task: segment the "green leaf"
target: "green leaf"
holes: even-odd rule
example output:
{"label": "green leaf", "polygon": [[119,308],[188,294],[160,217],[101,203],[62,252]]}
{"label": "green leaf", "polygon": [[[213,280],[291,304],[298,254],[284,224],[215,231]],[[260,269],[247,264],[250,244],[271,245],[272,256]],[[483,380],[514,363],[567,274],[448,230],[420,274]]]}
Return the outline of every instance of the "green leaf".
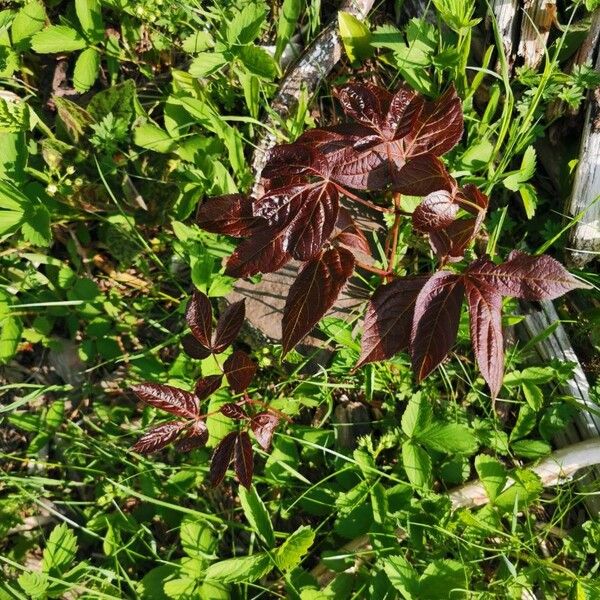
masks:
{"label": "green leaf", "polygon": [[304,0],[284,0],[281,6],[278,17],[276,48],[274,58],[278,64],[282,55],[298,24],[299,18],[304,4]]}
{"label": "green leaf", "polygon": [[175,145],[175,141],[163,130],[158,126],[151,123],[144,123],[135,128],[134,133],[134,142],[139,146],[161,153],[169,153]]}
{"label": "green leaf", "polygon": [[538,385],[550,382],[556,377],[556,370],[552,367],[537,367],[529,367],[521,371],[513,371],[507,374],[504,379],[503,384],[508,387],[512,387],[526,383],[536,384]]}
{"label": "green leaf", "polygon": [[225,23],[225,36],[230,46],[237,44],[244,45],[253,42],[260,34],[266,19],[267,8],[263,2],[259,2],[255,0],[246,4],[242,10],[236,12],[233,18]]}
{"label": "green leaf", "polygon": [[470,429],[464,425],[452,423],[448,424],[435,423],[431,425],[423,432],[416,436],[421,443],[430,448],[442,452],[450,453],[471,454],[477,450],[478,444],[476,438]]}
{"label": "green leaf", "polygon": [[45,598],[47,597],[46,593],[49,586],[49,581],[47,576],[45,573],[33,572],[24,572],[19,576],[18,581],[19,585],[26,594],[33,598]]}
{"label": "green leaf", "polygon": [[384,570],[394,588],[399,591],[406,600],[412,600],[418,597],[419,591],[419,577],[417,572],[411,564],[401,555],[393,555],[382,560]]}
{"label": "green leaf", "polygon": [[543,486],[538,476],[530,471],[522,470],[511,474],[515,482],[511,486],[500,493],[496,498],[495,505],[503,511],[508,513],[512,513],[516,506],[518,511],[527,506],[540,496],[543,490]]}
{"label": "green leaf", "polygon": [[0,364],[5,364],[14,357],[21,339],[23,328],[22,321],[17,317],[5,316],[0,318]]}
{"label": "green leaf", "polygon": [[460,590],[468,589],[468,583],[464,566],[457,561],[448,559],[444,560],[436,560],[429,564],[420,578],[419,587],[420,592],[418,598],[425,600],[437,600],[458,598],[461,597]]}
{"label": "green leaf", "polygon": [[11,31],[12,41],[14,45],[19,45],[39,31],[44,27],[47,17],[44,5],[40,0],[32,0],[23,5],[15,17],[12,24]]}
{"label": "green leaf", "polygon": [[371,33],[368,27],[361,21],[351,14],[343,11],[338,11],[338,23],[340,35],[347,55],[350,61],[354,63],[370,57],[373,53],[373,49],[371,45]]}
{"label": "green leaf", "polygon": [[551,451],[551,446],[547,442],[539,440],[519,440],[512,443],[511,447],[514,453],[518,456],[530,459],[537,459],[548,455]]}
{"label": "green leaf", "polygon": [[430,457],[424,449],[410,441],[405,441],[402,447],[402,456],[404,468],[410,482],[415,486],[421,488],[426,487],[430,487],[431,482],[432,466]]}
{"label": "green leaf", "polygon": [[432,418],[432,411],[431,404],[428,400],[423,398],[420,391],[411,397],[402,416],[401,423],[402,430],[408,437],[412,437],[422,432],[431,424]]}
{"label": "green leaf", "polygon": [[544,403],[544,396],[542,391],[540,387],[533,383],[525,382],[522,385],[522,390],[525,398],[529,406],[533,411],[538,412],[542,407]]}
{"label": "green leaf", "polygon": [[507,473],[503,464],[495,458],[482,454],[475,457],[475,468],[490,500],[493,503],[496,498],[503,490],[507,480]]}
{"label": "green leaf", "polygon": [[92,118],[99,122],[110,113],[117,119],[122,119],[129,123],[134,113],[134,103],[136,99],[136,91],[135,84],[132,80],[128,80],[95,94],[87,106],[87,110]]}
{"label": "green leaf", "polygon": [[43,54],[50,53],[69,52],[79,50],[86,47],[86,42],[75,29],[64,25],[52,25],[40,31],[33,36],[31,44],[34,51]]}
{"label": "green leaf", "polygon": [[299,565],[302,559],[314,542],[315,533],[309,526],[302,526],[292,533],[282,545],[274,551],[274,560],[281,571],[287,571],[292,569]]}
{"label": "green leaf", "polygon": [[385,489],[381,483],[377,482],[371,487],[370,492],[371,501],[373,512],[373,516],[375,523],[384,524],[388,513],[388,504]]}
{"label": "green leaf", "polygon": [[92,87],[97,78],[100,65],[100,54],[93,48],[86,48],[79,56],[75,64],[73,79],[73,83],[76,90],[83,93]]}
{"label": "green leaf", "polygon": [[190,65],[189,70],[190,75],[197,78],[205,77],[217,71],[229,62],[223,53],[211,52],[200,52],[194,59]]}
{"label": "green leaf", "polygon": [[267,574],[273,567],[270,556],[266,552],[262,552],[246,557],[228,559],[211,564],[206,571],[205,576],[206,580],[215,580],[227,583],[236,582],[253,582]]}
{"label": "green leaf", "polygon": [[528,183],[523,183],[519,188],[519,193],[521,197],[526,215],[528,219],[532,219],[535,214],[538,202],[538,198],[537,193],[535,189],[532,185]]}
{"label": "green leaf", "polygon": [[516,440],[524,437],[529,434],[535,425],[537,418],[537,412],[527,404],[524,404],[520,407],[516,422],[510,434],[510,441]]}
{"label": "green leaf", "polygon": [[0,77],[10,77],[19,67],[19,58],[16,52],[8,46],[4,46],[0,45]]}
{"label": "green leaf", "polygon": [[99,0],[75,0],[75,7],[78,19],[85,34],[93,41],[101,40],[104,36],[104,28]]}
{"label": "green leaf", "polygon": [[258,494],[254,485],[247,489],[240,485],[239,492],[241,504],[245,515],[250,525],[266,544],[271,549],[275,544],[275,539],[273,527],[269,514],[262,500]]}
{"label": "green leaf", "polygon": [[278,66],[274,59],[264,50],[256,46],[243,46],[239,52],[239,56],[247,70],[252,74],[260,78],[271,81],[278,75]]}
{"label": "green leaf", "polygon": [[182,48],[185,52],[193,54],[201,52],[213,46],[214,42],[210,32],[198,30],[184,39],[182,43]]}
{"label": "green leaf", "polygon": [[29,110],[27,104],[21,101],[14,102],[10,102],[0,97],[0,132],[6,132],[15,133],[25,131],[29,128]]}
{"label": "green leaf", "polygon": [[77,550],[77,540],[75,534],[64,522],[53,529],[47,541],[42,558],[42,569],[44,573],[57,574],[63,573],[75,557]]}
{"label": "green leaf", "polygon": [[244,96],[250,115],[255,118],[258,118],[259,112],[259,101],[260,81],[256,76],[242,69],[238,71],[236,68],[236,71],[244,92]]}

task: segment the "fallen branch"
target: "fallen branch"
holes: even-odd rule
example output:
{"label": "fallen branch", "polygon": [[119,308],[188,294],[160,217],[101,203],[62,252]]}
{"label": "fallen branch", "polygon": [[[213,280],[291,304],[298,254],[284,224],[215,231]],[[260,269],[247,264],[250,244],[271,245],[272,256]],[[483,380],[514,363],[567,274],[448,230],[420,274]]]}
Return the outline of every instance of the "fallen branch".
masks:
{"label": "fallen branch", "polygon": [[[529,469],[539,477],[544,487],[550,487],[564,482],[570,479],[579,471],[584,468],[600,464],[600,440],[592,439],[558,450]],[[486,504],[489,500],[482,483],[478,480],[459,487],[449,492],[453,510],[461,508],[472,508]],[[351,540],[340,549],[339,554],[351,554],[367,551],[371,548],[369,536],[364,535]],[[336,573],[329,568],[322,560],[311,572],[312,576],[318,581],[321,587],[325,586],[335,578]],[[407,536],[403,529],[397,529],[396,534],[399,540]],[[505,488],[509,488],[515,481],[509,478]]]}

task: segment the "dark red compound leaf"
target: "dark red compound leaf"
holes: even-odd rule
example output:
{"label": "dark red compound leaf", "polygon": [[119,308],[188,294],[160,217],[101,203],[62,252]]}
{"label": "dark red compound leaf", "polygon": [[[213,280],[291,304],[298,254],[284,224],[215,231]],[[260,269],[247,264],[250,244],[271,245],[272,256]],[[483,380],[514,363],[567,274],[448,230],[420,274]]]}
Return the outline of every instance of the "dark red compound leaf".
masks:
{"label": "dark red compound leaf", "polygon": [[191,334],[186,334],[182,339],[182,345],[184,350],[191,358],[200,360],[206,358],[211,354],[210,350],[198,342],[195,337]]}
{"label": "dark red compound leaf", "polygon": [[175,447],[178,452],[188,452],[205,446],[209,438],[209,433],[205,422],[197,419],[187,430],[183,437],[175,443]]}
{"label": "dark red compound leaf", "polygon": [[369,303],[365,317],[361,346],[361,353],[356,368],[365,364],[390,358],[398,352],[409,349],[415,304],[418,295],[422,288],[428,280],[430,276],[416,276],[397,279],[378,288]]}
{"label": "dark red compound leaf", "polygon": [[278,425],[280,420],[278,416],[270,412],[264,412],[256,414],[251,420],[250,426],[258,443],[265,451],[269,450],[271,444],[274,431]]}
{"label": "dark red compound leaf", "polygon": [[242,420],[248,418],[243,408],[237,404],[233,403],[226,403],[219,408],[220,412],[227,417],[236,420]]}
{"label": "dark red compound leaf", "polygon": [[350,251],[343,248],[332,248],[310,261],[303,267],[295,281],[290,288],[284,309],[282,324],[282,345],[284,354],[290,351],[315,325],[331,307],[354,270],[355,260],[353,255]]}
{"label": "dark red compound leaf", "polygon": [[193,293],[186,310],[186,320],[191,330],[193,335],[200,344],[210,350],[212,335],[212,307],[209,299],[206,295],[196,289]]}
{"label": "dark red compound leaf", "polygon": [[456,193],[454,199],[456,204],[474,216],[466,218],[458,218],[443,229],[429,231],[431,247],[439,258],[444,261],[454,262],[463,258],[467,246],[475,239],[481,228],[488,208],[488,197],[472,184],[468,184]]}
{"label": "dark red compound leaf", "polygon": [[372,255],[371,249],[368,241],[364,233],[359,229],[351,215],[347,209],[340,207],[334,236],[332,241],[340,244],[354,251],[370,256]]}
{"label": "dark red compound leaf", "polygon": [[318,253],[333,231],[339,210],[339,196],[338,187],[330,181],[330,166],[327,158],[315,149],[301,143],[277,146],[272,150],[270,159],[263,171],[263,177],[289,177],[292,183],[278,187],[272,187],[260,198],[253,202],[254,215],[265,220],[269,226],[284,232],[283,249],[296,259],[306,261]]}
{"label": "dark red compound leaf", "polygon": [[213,353],[220,353],[230,346],[237,337],[245,319],[245,299],[231,304],[226,308],[220,316],[218,321],[212,346]]}
{"label": "dark red compound leaf", "polygon": [[147,454],[158,451],[166,446],[176,438],[185,426],[185,423],[178,421],[171,421],[153,428],[146,433],[132,446],[132,450],[141,454]]}
{"label": "dark red compound leaf", "polygon": [[451,193],[455,186],[454,180],[448,173],[441,160],[432,154],[426,154],[407,159],[406,164],[399,170],[396,181],[393,184],[392,189],[403,194],[417,196],[424,196],[440,190],[445,190]]}
{"label": "dark red compound leaf", "polygon": [[351,135],[359,137],[350,148],[335,155],[331,177],[340,184],[355,188],[376,190],[392,184],[394,190],[410,195],[424,195],[442,189],[451,190],[451,179],[437,158],[456,144],[462,135],[463,126],[461,105],[454,88],[450,88],[438,101],[425,103],[415,92],[402,88],[393,98],[383,90],[375,92],[374,87],[361,84],[350,84],[337,93],[347,114],[357,119],[365,131],[359,133],[353,129]]}
{"label": "dark red compound leaf", "polygon": [[194,418],[198,413],[198,407],[195,395],[189,392],[168,385],[148,383],[144,383],[131,387],[132,391],[137,395],[140,400],[150,405],[175,415],[186,418]]}
{"label": "dark red compound leaf", "polygon": [[414,127],[406,137],[405,153],[409,156],[415,156],[419,154],[430,153],[440,156],[453,148],[462,138],[464,125],[462,108],[460,99],[457,94],[455,89],[452,85],[440,98],[434,101],[425,102],[424,107],[417,117]]}
{"label": "dark red compound leaf", "polygon": [[199,401],[202,401],[206,399],[220,388],[222,379],[222,375],[211,375],[204,378],[199,379],[196,384],[195,389],[195,394]]}
{"label": "dark red compound leaf", "polygon": [[521,298],[532,301],[549,300],[556,298],[576,288],[587,288],[587,284],[573,277],[559,262],[547,255],[533,256],[517,251],[513,251],[504,264],[496,265],[486,258],[480,260],[470,266],[468,273],[470,277],[482,280],[489,284],[501,295]]}
{"label": "dark red compound leaf", "polygon": [[225,274],[229,276],[238,278],[249,277],[261,273],[268,273],[276,271],[291,259],[291,255],[285,250],[286,232],[264,224],[253,232],[252,236],[246,239],[240,244],[229,258],[226,265]]}
{"label": "dark red compound leaf", "polygon": [[235,470],[236,476],[240,484],[247,488],[251,487],[253,472],[253,451],[251,441],[247,432],[243,431],[238,434],[235,445]]}
{"label": "dark red compound leaf", "polygon": [[442,362],[454,344],[456,339],[464,293],[464,286],[462,276],[441,271],[434,274],[425,284],[417,296],[411,336],[411,353],[413,366],[418,382],[422,381],[426,376]]}
{"label": "dark red compound leaf", "polygon": [[455,220],[460,206],[455,202],[451,193],[444,190],[440,190],[426,196],[421,203],[414,211],[412,215],[412,223],[414,228],[420,232],[427,233],[448,227]]}
{"label": "dark red compound leaf", "polygon": [[465,279],[465,285],[469,314],[471,339],[476,359],[482,375],[490,388],[490,394],[494,399],[501,388],[504,368],[504,360],[503,337],[501,321],[502,297],[492,286],[481,281],[469,279],[468,275]]}
{"label": "dark red compound leaf", "polygon": [[224,371],[228,382],[234,393],[238,394],[243,392],[248,388],[256,372],[256,365],[244,351],[237,350],[224,362]]}
{"label": "dark red compound leaf", "polygon": [[215,449],[212,456],[209,474],[210,481],[210,485],[214,487],[218,486],[223,480],[232,458],[238,433],[234,431],[227,434],[219,443]]}
{"label": "dark red compound leaf", "polygon": [[213,233],[224,234],[236,237],[250,236],[259,223],[252,211],[252,200],[241,194],[231,194],[222,196],[210,198],[201,204],[197,212],[197,223],[200,228]]}

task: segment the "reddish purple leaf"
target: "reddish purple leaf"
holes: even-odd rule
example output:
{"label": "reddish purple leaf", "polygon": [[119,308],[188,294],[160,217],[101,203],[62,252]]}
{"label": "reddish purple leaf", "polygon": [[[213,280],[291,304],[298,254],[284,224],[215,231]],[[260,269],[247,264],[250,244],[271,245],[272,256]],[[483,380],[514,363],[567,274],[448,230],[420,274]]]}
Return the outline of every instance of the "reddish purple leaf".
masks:
{"label": "reddish purple leaf", "polygon": [[245,237],[252,234],[253,228],[257,227],[257,221],[252,211],[252,201],[248,198],[241,194],[231,194],[218,197],[214,197],[207,200],[200,206],[197,212],[197,223],[200,228],[213,233],[226,234],[235,237]]}
{"label": "reddish purple leaf", "polygon": [[199,401],[203,401],[219,389],[221,385],[222,375],[211,375],[204,378],[199,379],[196,384],[195,389],[195,394]]}
{"label": "reddish purple leaf", "polygon": [[483,282],[465,277],[465,283],[466,295],[469,312],[471,339],[475,355],[481,373],[488,384],[492,398],[496,397],[502,384],[504,364],[503,338],[501,320],[502,296],[491,286]]}
{"label": "reddish purple leaf", "polygon": [[412,222],[415,229],[424,233],[427,233],[448,227],[455,219],[459,208],[458,204],[454,202],[452,195],[449,191],[441,190],[432,193],[426,196],[418,207],[414,211],[412,215]]}
{"label": "reddish purple leaf", "polygon": [[405,151],[407,156],[415,156],[420,154],[429,153],[440,156],[454,147],[462,138],[464,124],[461,103],[454,87],[452,85],[440,98],[432,102],[426,102],[411,132],[407,137]]}
{"label": "reddish purple leaf", "polygon": [[234,393],[239,394],[246,390],[250,384],[253,378],[257,368],[255,364],[246,353],[240,350],[236,350],[224,363],[224,369],[227,380]]}
{"label": "reddish purple leaf", "polygon": [[194,336],[199,343],[207,348],[211,348],[212,328],[212,309],[210,301],[206,295],[199,291],[195,290],[188,304],[186,312],[186,320]]}
{"label": "reddish purple leaf", "polygon": [[282,342],[284,355],[290,351],[314,326],[334,303],[343,287],[353,272],[355,261],[353,254],[344,248],[333,248],[325,252],[320,256],[313,259],[302,268],[296,280],[290,288],[284,309],[282,325]]}
{"label": "reddish purple leaf", "polygon": [[464,293],[464,286],[462,276],[441,271],[434,274],[422,288],[416,300],[414,317],[411,336],[411,351],[413,367],[418,381],[422,380],[441,363],[455,343]]}
{"label": "reddish purple leaf", "polygon": [[455,186],[455,182],[447,172],[445,167],[439,159],[432,154],[424,154],[413,158],[409,158],[406,163],[400,170],[397,176],[397,180],[393,185],[393,189],[403,194],[418,196],[423,196],[441,190],[452,192]]}
{"label": "reddish purple leaf", "polygon": [[229,418],[237,420],[244,420],[247,416],[242,407],[234,403],[226,403],[219,408],[221,413]]}
{"label": "reddish purple leaf", "polygon": [[210,350],[205,347],[191,334],[186,334],[182,339],[182,345],[184,350],[191,358],[198,359],[203,359],[207,357],[211,354]]}
{"label": "reddish purple leaf", "polygon": [[143,435],[132,447],[133,451],[143,454],[147,454],[158,451],[163,448],[174,440],[185,426],[185,423],[178,421],[171,421],[153,428]]}
{"label": "reddish purple leaf", "polygon": [[391,100],[385,122],[385,129],[391,133],[395,139],[405,138],[413,129],[423,109],[424,103],[423,99],[414,92],[406,87],[401,87],[394,95]]}
{"label": "reddish purple leaf", "polygon": [[456,220],[443,229],[429,232],[431,245],[439,259],[452,262],[459,260],[463,257],[466,249],[470,243],[477,235],[483,223],[488,208],[488,197],[482,193],[473,184],[468,184],[463,189],[458,191],[455,197],[455,201],[459,206],[475,216]]}
{"label": "reddish purple leaf", "polygon": [[244,322],[245,314],[245,299],[229,305],[220,316],[217,324],[212,350],[215,353],[220,353],[230,346],[237,337]]}
{"label": "reddish purple leaf", "polygon": [[277,270],[290,260],[291,256],[284,248],[285,238],[285,231],[280,231],[273,227],[263,226],[255,231],[251,237],[243,241],[229,258],[227,262],[225,273],[230,276],[239,278],[252,276],[258,273],[269,273]]}
{"label": "reddish purple leaf", "polygon": [[547,255],[537,256],[531,256],[521,252],[513,251],[506,262],[496,266],[489,260],[481,260],[469,267],[469,275],[482,280],[489,284],[501,295],[521,298],[532,301],[549,300],[556,298],[576,288],[586,288],[586,284],[573,277],[559,262]]}
{"label": "reddish purple leaf", "polygon": [[380,286],[375,292],[368,306],[364,323],[364,329],[361,344],[361,353],[356,368],[368,363],[387,359],[399,352],[409,348],[414,311],[416,299],[423,286],[428,280],[430,276],[417,276],[397,279],[388,284]]}
{"label": "reddish purple leaf", "polygon": [[147,383],[143,383],[132,387],[132,391],[137,395],[139,399],[150,405],[170,413],[181,417],[192,418],[198,414],[198,408],[195,395],[189,392],[167,385]]}
{"label": "reddish purple leaf", "polygon": [[251,441],[247,432],[242,430],[237,437],[235,445],[235,473],[240,484],[247,488],[251,487],[253,472],[253,453]]}
{"label": "reddish purple leaf", "polygon": [[360,253],[370,256],[372,255],[371,249],[368,241],[365,235],[357,226],[349,211],[340,206],[334,240],[347,247]]}
{"label": "reddish purple leaf", "polygon": [[430,243],[437,257],[451,262],[455,262],[462,259],[466,249],[477,233],[478,225],[476,217],[466,219],[457,219],[446,228],[444,229],[429,232]]}
{"label": "reddish purple leaf", "polygon": [[212,456],[209,475],[210,479],[210,486],[215,487],[222,482],[232,458],[238,433],[234,431],[227,434],[220,442],[215,449]]}
{"label": "reddish purple leaf", "polygon": [[251,420],[250,425],[256,439],[260,446],[266,451],[268,451],[270,447],[274,431],[279,423],[279,417],[273,413],[269,412],[263,412],[255,415]]}
{"label": "reddish purple leaf", "polygon": [[[375,85],[368,83],[351,83],[335,90],[335,94],[339,101],[346,115],[367,127],[379,130],[385,125],[385,118],[389,109],[392,96],[388,91]],[[415,96],[414,91],[411,95]]]}
{"label": "reddish purple leaf", "polygon": [[175,448],[180,452],[188,452],[194,449],[200,448],[206,445],[209,437],[209,433],[205,422],[197,419],[190,428],[186,432],[183,438],[177,441]]}

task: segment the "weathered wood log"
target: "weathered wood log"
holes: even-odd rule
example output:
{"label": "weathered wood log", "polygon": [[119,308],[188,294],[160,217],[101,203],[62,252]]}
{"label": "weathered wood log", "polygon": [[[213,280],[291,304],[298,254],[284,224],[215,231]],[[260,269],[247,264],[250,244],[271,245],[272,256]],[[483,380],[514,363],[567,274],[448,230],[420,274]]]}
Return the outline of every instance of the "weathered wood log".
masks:
{"label": "weathered wood log", "polygon": [[512,68],[516,54],[517,38],[519,19],[519,0],[493,0],[491,8],[492,8],[493,17],[496,21],[500,37],[503,44],[503,48],[508,64]]}
{"label": "weathered wood log", "polygon": [[[574,399],[581,409],[576,416],[573,423],[555,437],[554,442],[558,447],[566,447],[574,443],[584,440],[600,438],[600,418],[597,405],[591,402],[589,384],[579,360],[570,342],[564,327],[559,323],[560,319],[551,301],[542,301],[539,310],[532,305],[524,304],[525,318],[518,328],[520,337],[527,340],[534,339],[554,325],[558,324],[551,334],[538,342],[534,347],[537,357],[534,362],[546,363],[554,358],[575,364],[572,377],[560,385],[561,393]],[[593,495],[586,495],[585,500],[586,506],[591,515],[596,515],[600,513],[600,497]],[[582,482],[583,487],[593,481],[600,481],[600,468],[596,467],[590,473]]]}
{"label": "weathered wood log", "polygon": [[[574,475],[583,469],[600,464],[600,440],[592,439],[558,450],[537,464],[529,468],[540,478],[543,487],[551,487],[572,479]],[[473,508],[484,505],[489,501],[483,485],[480,481],[472,481],[449,492],[453,510],[464,508]],[[339,551],[340,555],[362,554],[370,549],[370,540],[368,535],[362,535],[345,544]],[[322,560],[316,567],[312,569],[311,574],[319,583],[322,588],[332,581],[336,575]],[[407,535],[405,530],[397,528],[395,535],[399,541],[405,539]],[[504,489],[510,488],[514,484],[514,480],[509,479]]]}
{"label": "weathered wood log", "polygon": [[[572,193],[569,200],[566,212],[572,218],[577,218],[577,221],[570,230],[569,237],[569,245],[566,249],[566,258],[568,265],[582,267],[599,256],[600,252],[600,89],[595,89],[589,93],[585,115],[585,121],[580,150],[579,159],[576,171]],[[595,68],[600,71],[600,52],[595,61]],[[598,45],[598,37],[596,37],[596,48]]]}
{"label": "weathered wood log", "polygon": [[524,66],[534,68],[538,67],[542,60],[546,51],[546,44],[548,39],[551,26],[555,22],[557,9],[556,4],[556,0],[525,0],[523,8],[524,14],[522,15],[520,33],[517,51],[517,56],[523,60]]}

